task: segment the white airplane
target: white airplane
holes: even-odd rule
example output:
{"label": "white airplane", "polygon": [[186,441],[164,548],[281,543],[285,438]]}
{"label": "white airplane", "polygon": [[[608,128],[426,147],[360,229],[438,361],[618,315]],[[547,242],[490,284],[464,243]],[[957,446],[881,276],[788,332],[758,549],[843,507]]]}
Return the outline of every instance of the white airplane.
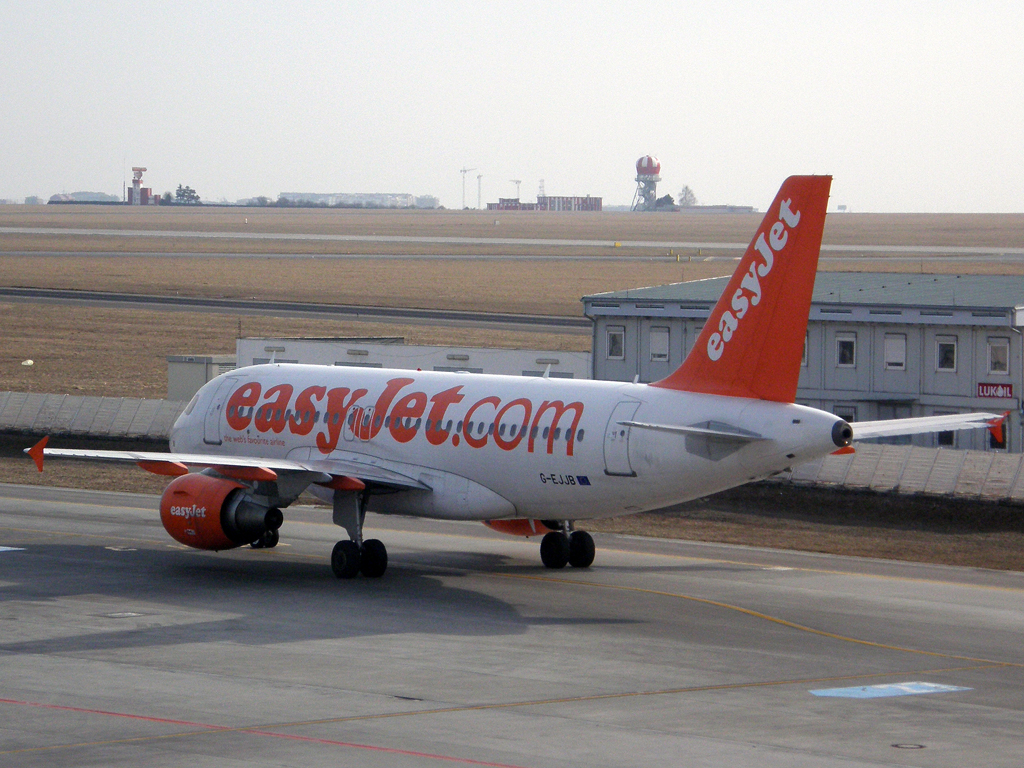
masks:
{"label": "white airplane", "polygon": [[160,512],[164,528],[178,542],[204,550],[276,546],[285,509],[306,489],[333,505],[333,519],[349,536],[335,545],[330,562],[338,578],[382,576],[388,564],[385,544],[362,536],[365,511],[453,520],[481,520],[496,530],[526,536],[542,534],[540,557],[548,568],[590,567],[596,553],[591,535],[574,529],[574,521],[662,508],[767,477],[834,452],[852,450],[853,439],[979,427],[1001,428],[1002,416],[980,413],[850,424],[832,414],[794,403],[831,179],[827,176],[797,176],[786,179],[686,360],[669,377],[651,384],[267,363],[235,370],[211,380],[197,393],[170,431],[170,453],[46,448],[46,438],[28,450],[41,472],[44,455],[132,463],[157,474],[176,476],[161,497]]}

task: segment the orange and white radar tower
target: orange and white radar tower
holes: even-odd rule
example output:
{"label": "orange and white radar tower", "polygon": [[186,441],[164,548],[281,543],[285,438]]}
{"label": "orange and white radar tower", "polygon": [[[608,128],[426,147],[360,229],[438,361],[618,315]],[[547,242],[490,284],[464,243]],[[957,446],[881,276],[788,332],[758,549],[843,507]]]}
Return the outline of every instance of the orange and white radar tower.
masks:
{"label": "orange and white radar tower", "polygon": [[632,211],[655,211],[656,198],[656,185],[661,179],[660,175],[661,165],[658,159],[650,155],[646,155],[637,160],[636,165],[637,176],[636,177],[637,187],[631,208]]}

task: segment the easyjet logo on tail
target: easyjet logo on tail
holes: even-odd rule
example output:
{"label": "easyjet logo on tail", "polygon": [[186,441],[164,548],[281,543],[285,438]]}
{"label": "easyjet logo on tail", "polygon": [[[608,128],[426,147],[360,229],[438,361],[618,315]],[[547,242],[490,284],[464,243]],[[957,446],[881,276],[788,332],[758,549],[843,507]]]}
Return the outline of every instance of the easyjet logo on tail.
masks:
{"label": "easyjet logo on tail", "polygon": [[761,231],[754,244],[754,249],[763,261],[755,258],[742,278],[740,285],[731,297],[730,308],[723,311],[718,320],[716,332],[712,333],[707,342],[707,354],[711,361],[719,360],[751,307],[755,307],[760,303],[762,295],[761,278],[768,276],[772,269],[776,254],[784,249],[789,239],[790,230],[796,228],[801,218],[800,211],[792,211],[792,198],[780,202],[779,218],[771,227],[767,237]]}

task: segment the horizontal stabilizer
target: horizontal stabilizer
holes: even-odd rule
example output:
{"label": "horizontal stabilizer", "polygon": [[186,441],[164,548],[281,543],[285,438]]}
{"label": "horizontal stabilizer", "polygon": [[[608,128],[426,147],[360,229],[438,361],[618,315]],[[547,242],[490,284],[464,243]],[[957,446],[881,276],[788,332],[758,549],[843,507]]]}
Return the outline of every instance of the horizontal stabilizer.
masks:
{"label": "horizontal stabilizer", "polygon": [[852,424],[854,440],[959,430],[979,428],[990,428],[1003,421],[1004,415],[982,412],[958,414],[875,421],[857,422]]}

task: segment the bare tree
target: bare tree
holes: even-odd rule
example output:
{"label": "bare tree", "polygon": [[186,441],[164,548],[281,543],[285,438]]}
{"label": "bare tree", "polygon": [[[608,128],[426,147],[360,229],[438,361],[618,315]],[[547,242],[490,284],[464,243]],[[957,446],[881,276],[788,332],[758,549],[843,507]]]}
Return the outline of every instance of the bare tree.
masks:
{"label": "bare tree", "polygon": [[677,197],[677,204],[681,207],[693,207],[697,205],[697,199],[695,194],[689,186],[684,186]]}

